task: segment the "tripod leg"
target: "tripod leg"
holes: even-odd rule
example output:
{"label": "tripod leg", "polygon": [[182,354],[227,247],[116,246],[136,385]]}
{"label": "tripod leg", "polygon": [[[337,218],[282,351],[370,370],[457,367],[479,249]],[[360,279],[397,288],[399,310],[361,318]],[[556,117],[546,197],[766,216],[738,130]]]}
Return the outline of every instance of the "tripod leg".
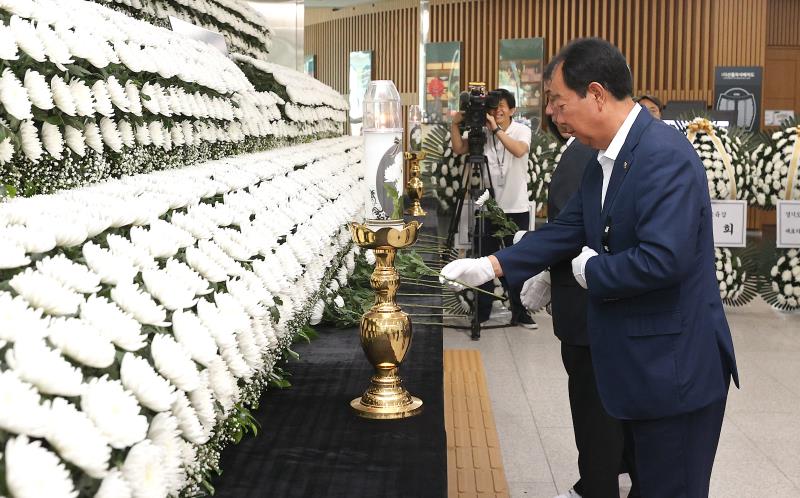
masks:
{"label": "tripod leg", "polygon": [[476,292],[472,305],[472,311],[471,334],[471,339],[476,341],[480,339],[481,335],[481,326],[478,315],[478,296]]}

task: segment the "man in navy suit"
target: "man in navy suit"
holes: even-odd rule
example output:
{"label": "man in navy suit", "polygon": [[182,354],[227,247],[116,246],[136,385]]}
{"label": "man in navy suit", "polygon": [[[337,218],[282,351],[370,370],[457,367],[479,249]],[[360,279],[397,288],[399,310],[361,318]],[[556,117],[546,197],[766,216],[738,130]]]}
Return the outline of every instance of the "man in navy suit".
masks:
{"label": "man in navy suit", "polygon": [[608,414],[619,419],[632,442],[641,495],[646,498],[706,497],[731,377],[738,383],[732,340],[722,306],[715,275],[710,198],[705,173],[698,156],[682,134],[655,119],[632,101],[632,78],[623,54],[607,41],[592,38],[576,40],[564,47],[551,61],[543,76],[551,81],[547,111],[558,125],[571,129],[578,140],[597,151],[597,159],[587,165],[580,187],[555,220],[523,238],[519,243],[485,258],[454,260],[442,270],[443,277],[474,286],[500,275],[512,289],[519,290],[526,280],[556,262],[579,251],[572,261],[573,276],[589,292],[587,322],[598,393]]}

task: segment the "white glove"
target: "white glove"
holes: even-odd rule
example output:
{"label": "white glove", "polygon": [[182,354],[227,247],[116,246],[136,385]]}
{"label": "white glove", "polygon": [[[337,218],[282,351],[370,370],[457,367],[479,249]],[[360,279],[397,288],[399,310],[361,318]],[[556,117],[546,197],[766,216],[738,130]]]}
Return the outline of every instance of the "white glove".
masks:
{"label": "white glove", "polygon": [[520,295],[521,303],[530,311],[536,311],[546,306],[551,300],[551,285],[550,276],[548,271],[544,271],[527,280],[524,284]]}
{"label": "white glove", "polygon": [[458,259],[449,263],[441,270],[440,283],[446,283],[455,290],[461,290],[465,287],[453,281],[456,280],[469,286],[476,287],[481,285],[494,279],[495,273],[491,263],[487,256],[475,259],[470,258],[464,259]]}
{"label": "white glove", "polygon": [[598,255],[598,253],[589,247],[584,246],[581,253],[573,259],[571,264],[573,273],[575,279],[582,288],[587,289],[587,283],[585,277],[585,269],[586,263],[590,258]]}
{"label": "white glove", "polygon": [[512,244],[515,244],[519,242],[527,232],[528,231],[522,230],[518,230],[515,234],[513,238]]}

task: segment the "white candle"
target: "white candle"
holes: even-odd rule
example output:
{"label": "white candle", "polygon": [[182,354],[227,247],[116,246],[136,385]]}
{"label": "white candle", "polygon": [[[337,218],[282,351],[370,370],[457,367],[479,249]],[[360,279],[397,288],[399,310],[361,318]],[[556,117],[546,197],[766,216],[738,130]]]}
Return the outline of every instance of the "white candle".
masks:
{"label": "white candle", "polygon": [[392,80],[371,81],[364,98],[363,128],[364,144],[365,190],[365,215],[367,219],[390,219],[395,207],[386,189],[387,182],[395,188],[401,197],[403,191],[402,144],[403,129],[400,97]]}

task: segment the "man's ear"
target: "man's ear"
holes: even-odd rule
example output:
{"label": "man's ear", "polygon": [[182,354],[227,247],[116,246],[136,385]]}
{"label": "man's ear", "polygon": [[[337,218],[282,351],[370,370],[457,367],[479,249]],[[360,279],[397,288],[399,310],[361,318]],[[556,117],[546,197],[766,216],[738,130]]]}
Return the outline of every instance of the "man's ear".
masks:
{"label": "man's ear", "polygon": [[600,83],[592,81],[587,88],[587,96],[594,100],[601,110],[606,101],[607,95],[607,90]]}

